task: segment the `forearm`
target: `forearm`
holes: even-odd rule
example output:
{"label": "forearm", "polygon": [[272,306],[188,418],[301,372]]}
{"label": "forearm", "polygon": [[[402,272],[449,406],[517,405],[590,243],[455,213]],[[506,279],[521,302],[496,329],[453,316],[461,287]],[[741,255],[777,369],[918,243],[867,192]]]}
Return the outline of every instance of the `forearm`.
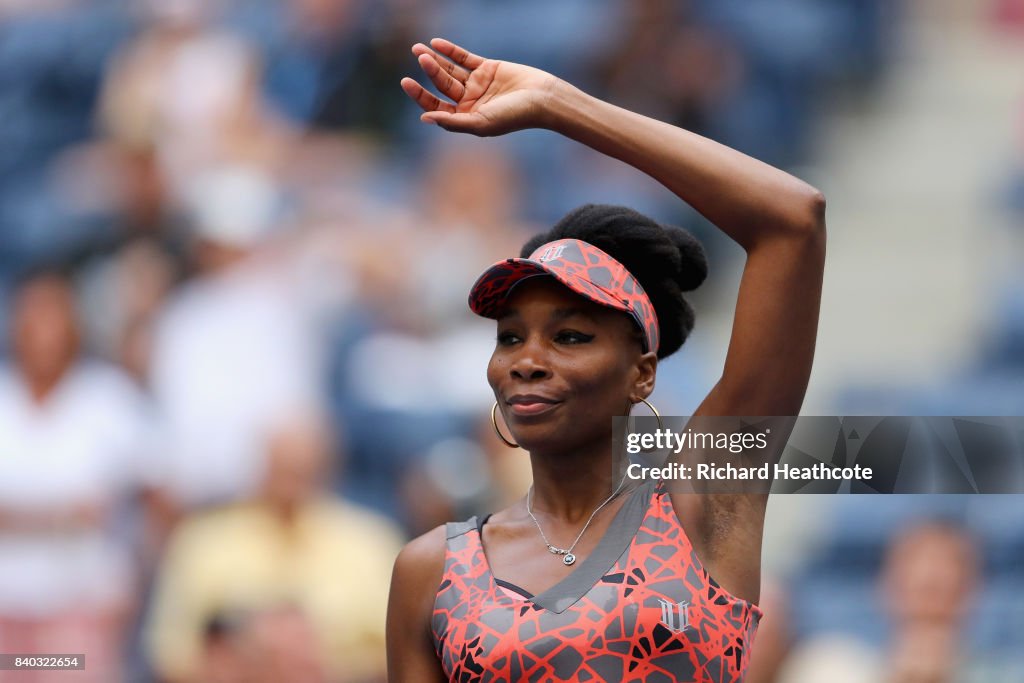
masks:
{"label": "forearm", "polygon": [[592,97],[563,81],[558,81],[550,90],[545,107],[545,126],[600,152],[629,164],[660,182],[748,250],[761,240],[782,233],[814,231],[823,224],[824,201],[819,192],[804,182],[776,168],[692,132],[634,113]]}

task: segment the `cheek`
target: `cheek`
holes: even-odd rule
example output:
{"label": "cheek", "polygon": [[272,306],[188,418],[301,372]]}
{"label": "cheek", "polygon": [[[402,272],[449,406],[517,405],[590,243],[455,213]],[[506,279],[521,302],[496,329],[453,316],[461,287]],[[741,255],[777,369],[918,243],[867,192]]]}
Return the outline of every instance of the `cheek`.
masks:
{"label": "cheek", "polygon": [[619,412],[623,409],[628,399],[629,389],[629,370],[622,364],[620,356],[603,354],[585,363],[580,363],[572,369],[574,379],[573,383],[579,395],[588,399],[595,408],[599,406]]}
{"label": "cheek", "polygon": [[508,375],[506,364],[496,351],[491,357],[488,363],[486,371],[487,380],[492,389],[497,393],[501,380]]}

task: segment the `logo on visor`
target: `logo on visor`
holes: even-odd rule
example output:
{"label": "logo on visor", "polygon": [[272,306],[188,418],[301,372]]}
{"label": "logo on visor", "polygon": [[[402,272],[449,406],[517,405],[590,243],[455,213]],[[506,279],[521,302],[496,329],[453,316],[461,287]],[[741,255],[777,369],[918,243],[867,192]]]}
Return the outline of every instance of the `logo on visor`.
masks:
{"label": "logo on visor", "polygon": [[565,249],[565,245],[559,245],[555,246],[551,246],[545,249],[537,259],[537,261],[544,262],[555,260],[560,258]]}

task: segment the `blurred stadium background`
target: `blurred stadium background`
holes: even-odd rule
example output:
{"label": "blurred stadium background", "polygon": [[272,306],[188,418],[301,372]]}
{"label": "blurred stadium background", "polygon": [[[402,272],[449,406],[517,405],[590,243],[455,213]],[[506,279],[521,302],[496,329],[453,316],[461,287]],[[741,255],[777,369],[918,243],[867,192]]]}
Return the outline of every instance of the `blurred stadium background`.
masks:
{"label": "blurred stadium background", "polygon": [[[469,314],[464,297],[478,272],[581,202],[624,203],[691,228],[707,241],[713,275],[695,299],[699,327],[682,353],[662,366],[654,402],[664,414],[689,414],[714,381],[723,361],[739,272],[739,252],[664,190],[629,169],[539,131],[479,142],[420,125],[397,81],[416,72],[409,45],[440,34],[483,54],[542,67],[629,108],[690,128],[793,172],[822,188],[829,199],[829,256],[817,362],[804,414],[1024,415],[1024,3],[1020,0],[518,0],[0,0],[0,326],[5,331],[0,372],[0,652],[86,652],[86,672],[0,674],[3,681],[382,681],[384,608],[391,563],[402,541],[441,522],[496,508],[526,491],[523,454],[506,450],[490,432],[485,368],[494,329]],[[1019,497],[788,497],[773,498],[765,543],[766,609],[752,682],[938,681],[995,683],[1024,680],[1024,508]]]}

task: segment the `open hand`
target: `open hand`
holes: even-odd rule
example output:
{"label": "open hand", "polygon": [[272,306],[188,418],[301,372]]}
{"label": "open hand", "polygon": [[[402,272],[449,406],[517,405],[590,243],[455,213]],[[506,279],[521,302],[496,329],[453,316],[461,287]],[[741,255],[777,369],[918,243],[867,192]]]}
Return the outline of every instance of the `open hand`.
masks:
{"label": "open hand", "polygon": [[444,39],[434,38],[430,47],[418,42],[412,49],[422,69],[442,94],[452,101],[442,100],[425,89],[414,79],[406,77],[401,80],[402,89],[424,110],[421,121],[439,125],[447,130],[483,136],[494,136],[525,128],[546,127],[547,100],[558,79],[544,71],[519,64],[480,57]]}

